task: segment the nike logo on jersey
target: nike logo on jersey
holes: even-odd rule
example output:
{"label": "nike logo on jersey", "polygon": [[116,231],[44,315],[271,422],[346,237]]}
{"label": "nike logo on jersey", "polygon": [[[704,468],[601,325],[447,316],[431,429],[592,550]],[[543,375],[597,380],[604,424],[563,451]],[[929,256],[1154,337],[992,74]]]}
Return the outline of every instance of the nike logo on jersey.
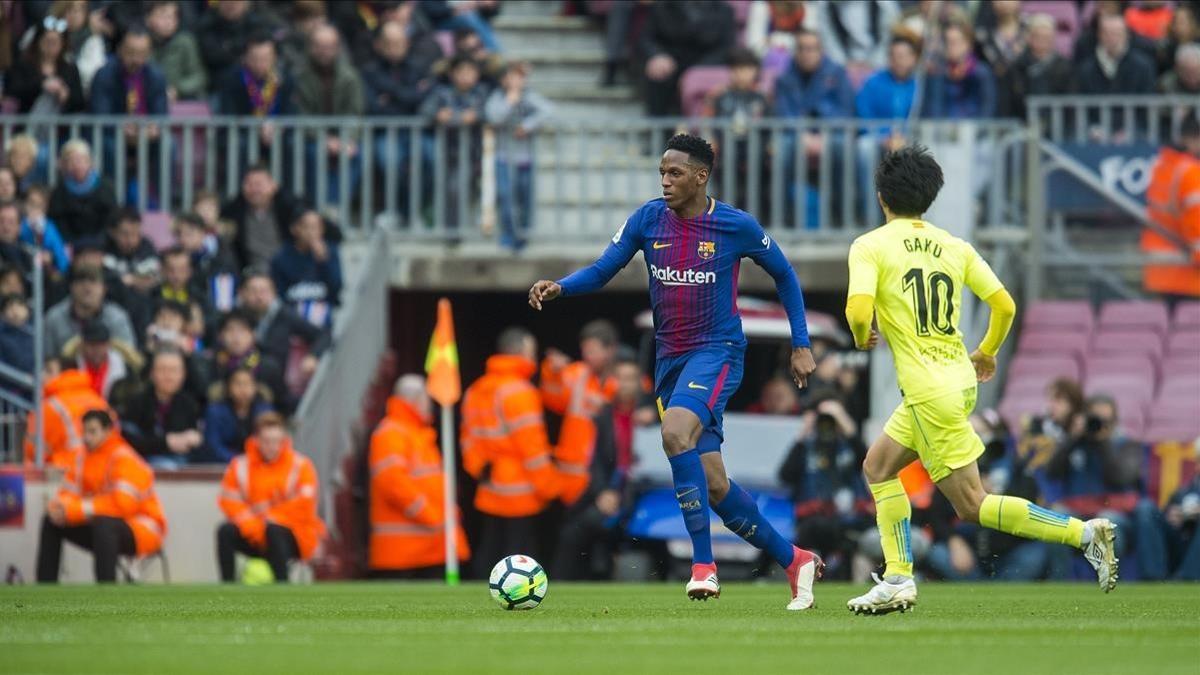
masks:
{"label": "nike logo on jersey", "polygon": [[666,242],[668,243],[659,242],[655,242],[652,244],[653,250],[657,250],[669,247],[673,244]]}
{"label": "nike logo on jersey", "polygon": [[697,384],[693,381],[690,381],[687,386],[690,389],[708,390],[708,387],[701,385]]}

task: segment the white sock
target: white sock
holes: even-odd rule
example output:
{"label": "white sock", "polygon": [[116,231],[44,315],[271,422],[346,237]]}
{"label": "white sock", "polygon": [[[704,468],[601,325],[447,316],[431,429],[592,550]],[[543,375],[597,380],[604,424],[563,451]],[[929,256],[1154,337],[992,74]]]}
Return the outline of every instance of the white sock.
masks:
{"label": "white sock", "polygon": [[1094,534],[1092,526],[1090,522],[1085,521],[1081,537],[1081,548],[1085,548],[1092,542]]}

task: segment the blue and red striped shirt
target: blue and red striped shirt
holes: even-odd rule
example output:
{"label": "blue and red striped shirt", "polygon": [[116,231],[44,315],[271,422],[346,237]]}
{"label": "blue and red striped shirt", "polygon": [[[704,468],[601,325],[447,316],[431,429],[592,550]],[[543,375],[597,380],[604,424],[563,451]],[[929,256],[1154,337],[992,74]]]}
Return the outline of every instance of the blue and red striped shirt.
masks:
{"label": "blue and red striped shirt", "polygon": [[673,356],[716,344],[746,344],[737,305],[737,289],[740,260],[748,256],[772,276],[790,321],[793,347],[809,347],[803,297],[796,275],[780,249],[750,214],[711,198],[708,211],[690,220],[678,217],[661,198],[646,203],[627,219],[597,261],[559,281],[564,296],[584,294],[601,288],[641,250],[647,264],[658,356]]}

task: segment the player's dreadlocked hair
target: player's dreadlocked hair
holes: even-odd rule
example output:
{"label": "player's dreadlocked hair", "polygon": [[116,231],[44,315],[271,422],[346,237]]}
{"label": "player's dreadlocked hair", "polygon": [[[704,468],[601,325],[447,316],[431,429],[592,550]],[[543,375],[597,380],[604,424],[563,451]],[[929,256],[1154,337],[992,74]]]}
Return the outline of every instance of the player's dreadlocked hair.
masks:
{"label": "player's dreadlocked hair", "polygon": [[924,145],[912,144],[887,153],[881,160],[875,172],[875,184],[883,202],[895,216],[916,217],[926,212],[936,197],[944,183],[942,170]]}
{"label": "player's dreadlocked hair", "polygon": [[690,159],[703,165],[711,172],[714,165],[715,154],[711,145],[701,137],[688,134],[677,134],[668,141],[666,150],[677,150],[688,155]]}

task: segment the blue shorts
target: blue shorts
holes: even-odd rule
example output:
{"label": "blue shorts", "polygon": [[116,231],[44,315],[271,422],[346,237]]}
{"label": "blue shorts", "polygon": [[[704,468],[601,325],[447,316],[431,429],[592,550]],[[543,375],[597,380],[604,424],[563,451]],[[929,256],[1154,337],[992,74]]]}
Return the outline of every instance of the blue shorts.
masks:
{"label": "blue shorts", "polygon": [[661,416],[667,408],[680,407],[690,410],[699,417],[704,428],[696,449],[701,453],[719,451],[723,438],[723,412],[731,396],[737,389],[743,377],[744,349],[743,345],[711,345],[694,351],[674,356],[658,357],[655,370],[655,392]]}

